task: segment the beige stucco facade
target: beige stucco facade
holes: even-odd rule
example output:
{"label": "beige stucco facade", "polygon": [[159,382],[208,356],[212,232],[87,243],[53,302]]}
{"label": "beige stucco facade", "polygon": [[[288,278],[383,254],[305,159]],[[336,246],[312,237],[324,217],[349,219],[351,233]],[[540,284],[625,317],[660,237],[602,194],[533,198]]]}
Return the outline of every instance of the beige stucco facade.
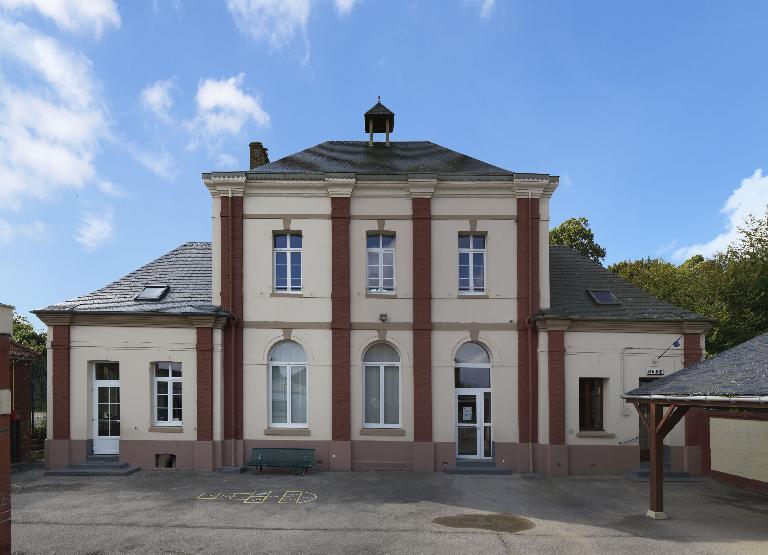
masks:
{"label": "beige stucco facade", "polygon": [[768,483],[768,424],[768,420],[752,420],[728,418],[718,418],[714,416],[709,420],[710,432],[711,470],[762,482]]}

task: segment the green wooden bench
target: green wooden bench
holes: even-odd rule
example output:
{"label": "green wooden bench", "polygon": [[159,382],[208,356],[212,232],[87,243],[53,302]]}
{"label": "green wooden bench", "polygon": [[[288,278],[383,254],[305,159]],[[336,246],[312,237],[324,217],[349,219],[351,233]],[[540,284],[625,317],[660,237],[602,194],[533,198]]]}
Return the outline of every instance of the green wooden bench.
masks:
{"label": "green wooden bench", "polygon": [[298,468],[302,469],[302,475],[315,464],[315,450],[304,448],[252,448],[251,456],[247,464],[249,466],[258,466],[260,471],[263,471],[263,467],[279,467]]}

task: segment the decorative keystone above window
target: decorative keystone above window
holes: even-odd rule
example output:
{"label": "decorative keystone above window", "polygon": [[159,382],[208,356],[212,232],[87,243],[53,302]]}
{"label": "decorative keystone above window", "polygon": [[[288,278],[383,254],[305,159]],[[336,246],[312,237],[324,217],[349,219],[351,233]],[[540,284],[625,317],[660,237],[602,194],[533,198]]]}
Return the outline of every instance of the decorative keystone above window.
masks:
{"label": "decorative keystone above window", "polygon": [[588,289],[587,291],[595,304],[604,305],[620,305],[621,303],[614,294],[611,290],[598,290]]}
{"label": "decorative keystone above window", "polygon": [[167,285],[154,284],[145,286],[141,292],[137,294],[134,300],[139,301],[160,301],[170,291],[170,287]]}

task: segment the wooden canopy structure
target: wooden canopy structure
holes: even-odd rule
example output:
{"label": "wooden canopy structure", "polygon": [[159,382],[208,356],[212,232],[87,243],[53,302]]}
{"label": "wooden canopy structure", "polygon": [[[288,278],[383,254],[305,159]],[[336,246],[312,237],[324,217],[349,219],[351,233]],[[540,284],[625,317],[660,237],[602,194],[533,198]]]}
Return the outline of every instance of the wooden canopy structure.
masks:
{"label": "wooden canopy structure", "polygon": [[646,514],[653,519],[666,519],[663,500],[663,440],[690,409],[695,408],[714,410],[743,409],[768,409],[768,334],[764,334],[711,358],[691,365],[678,372],[646,384],[623,395],[624,399],[635,406],[642,422],[648,431],[650,450],[650,507]]}

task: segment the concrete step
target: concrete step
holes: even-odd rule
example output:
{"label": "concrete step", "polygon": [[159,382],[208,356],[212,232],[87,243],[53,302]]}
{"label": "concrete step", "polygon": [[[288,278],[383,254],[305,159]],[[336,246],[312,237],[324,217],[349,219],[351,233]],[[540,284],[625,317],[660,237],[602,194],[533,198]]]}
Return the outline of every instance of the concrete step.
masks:
{"label": "concrete step", "polygon": [[451,465],[446,468],[446,473],[451,474],[456,474],[489,475],[508,475],[513,473],[511,469],[505,468],[497,467],[494,461],[486,461],[479,460],[475,461],[457,461],[456,465]]}
{"label": "concrete step", "polygon": [[492,460],[488,460],[481,459],[477,460],[456,460],[456,467],[495,467],[495,462]]}
{"label": "concrete step", "polygon": [[128,463],[120,463],[119,461],[115,463],[91,463],[87,462],[74,464],[66,467],[50,469],[45,472],[45,475],[54,476],[128,476],[140,470],[139,466]]}
{"label": "concrete step", "polygon": [[88,460],[83,462],[71,464],[68,468],[79,469],[118,469],[130,467],[130,463],[117,461],[96,461]]}
{"label": "concrete step", "polygon": [[119,461],[119,455],[88,455],[86,459],[87,461],[102,462],[110,462]]}

